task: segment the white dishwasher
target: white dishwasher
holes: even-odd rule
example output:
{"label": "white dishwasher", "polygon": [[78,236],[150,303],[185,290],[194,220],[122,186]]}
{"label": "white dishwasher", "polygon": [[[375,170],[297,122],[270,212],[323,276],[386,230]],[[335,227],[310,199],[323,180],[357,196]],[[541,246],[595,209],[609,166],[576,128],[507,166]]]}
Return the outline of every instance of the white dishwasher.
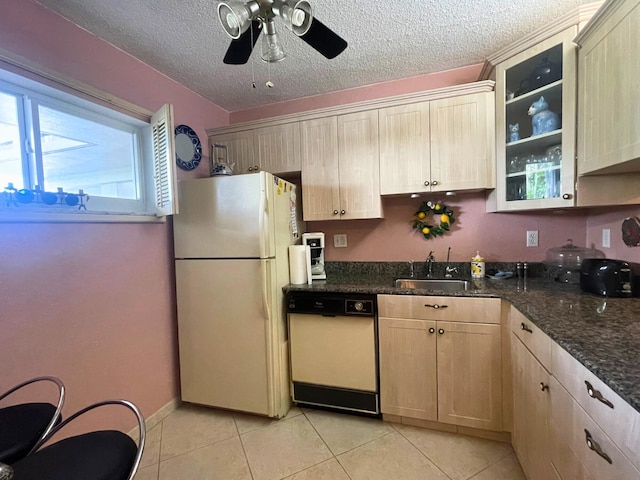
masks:
{"label": "white dishwasher", "polygon": [[379,415],[379,394],[376,307],[376,295],[314,292],[290,292],[287,297],[288,307],[288,324],[292,389],[292,399],[299,404],[314,405],[370,414]]}

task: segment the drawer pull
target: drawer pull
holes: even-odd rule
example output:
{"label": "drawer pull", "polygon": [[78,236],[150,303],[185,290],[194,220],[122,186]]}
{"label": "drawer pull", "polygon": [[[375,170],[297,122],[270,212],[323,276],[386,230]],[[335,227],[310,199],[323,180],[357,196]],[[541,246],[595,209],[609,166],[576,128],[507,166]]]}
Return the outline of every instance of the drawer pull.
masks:
{"label": "drawer pull", "polygon": [[599,444],[594,440],[589,431],[585,428],[586,439],[586,443],[589,449],[593,451],[605,460],[610,464],[613,463],[611,458],[604,452],[602,450]]}
{"label": "drawer pull", "polygon": [[590,397],[598,400],[612,409],[614,409],[614,405],[608,400],[604,398],[601,392],[593,388],[589,381],[585,381],[588,393]]}
{"label": "drawer pull", "polygon": [[436,309],[447,308],[448,306],[449,305],[445,305],[433,304],[434,305],[429,304],[425,304],[424,306]]}
{"label": "drawer pull", "polygon": [[444,329],[438,329],[438,333],[441,334],[441,335],[445,333]]}
{"label": "drawer pull", "polygon": [[432,327],[428,329],[428,332],[431,334],[435,333],[435,328]]}
{"label": "drawer pull", "polygon": [[540,388],[543,392],[547,390],[549,390],[549,385],[544,383],[545,382],[540,382]]}
{"label": "drawer pull", "polygon": [[533,330],[529,327],[523,322],[521,324],[521,329],[530,333],[533,333]]}

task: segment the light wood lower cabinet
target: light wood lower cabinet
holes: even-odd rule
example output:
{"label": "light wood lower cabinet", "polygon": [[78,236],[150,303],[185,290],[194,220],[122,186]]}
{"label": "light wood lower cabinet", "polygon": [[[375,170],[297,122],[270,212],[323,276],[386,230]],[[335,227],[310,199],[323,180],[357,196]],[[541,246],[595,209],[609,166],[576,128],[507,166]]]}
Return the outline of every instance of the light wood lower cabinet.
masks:
{"label": "light wood lower cabinet", "polygon": [[513,421],[512,444],[522,467],[529,480],[546,480],[552,478],[552,470],[550,453],[548,420],[550,411],[549,372],[524,345],[519,338],[513,335],[511,345],[514,399],[513,406],[514,416]]}
{"label": "light wood lower cabinet", "polygon": [[[464,307],[455,307],[456,302],[464,304],[466,300],[472,300],[481,309],[480,299],[460,299],[449,297],[389,296],[379,295],[379,340],[381,407],[383,413],[487,430],[502,431],[502,382],[500,304],[498,299],[486,299],[489,305],[487,311],[496,312],[493,324],[468,322],[461,316],[458,321],[450,318],[450,312],[465,311]],[[405,318],[401,315],[417,307],[418,302],[422,303],[422,316],[434,315],[445,320]],[[447,304],[446,309],[440,305],[444,300]]]}
{"label": "light wood lower cabinet", "polygon": [[381,408],[382,413],[391,414],[426,420],[436,421],[438,404],[437,395],[436,346],[435,321],[380,317],[379,322],[379,341]]}
{"label": "light wood lower cabinet", "polygon": [[615,480],[640,480],[640,473],[617,447],[609,437],[580,406],[569,393],[553,376],[550,385],[551,393],[551,452],[553,463],[563,480],[596,480],[600,479]]}
{"label": "light wood lower cabinet", "polygon": [[545,480],[550,478],[565,480],[640,480],[640,414],[605,385],[568,353],[513,307],[510,312],[512,381],[513,385],[513,421],[512,444],[528,480]]}

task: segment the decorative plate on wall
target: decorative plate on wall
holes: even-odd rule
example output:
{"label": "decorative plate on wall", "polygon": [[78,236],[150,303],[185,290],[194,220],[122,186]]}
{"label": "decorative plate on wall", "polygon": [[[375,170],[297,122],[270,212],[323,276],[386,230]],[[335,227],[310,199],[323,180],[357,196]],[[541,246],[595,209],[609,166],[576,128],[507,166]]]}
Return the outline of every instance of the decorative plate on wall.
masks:
{"label": "decorative plate on wall", "polygon": [[191,128],[186,125],[180,125],[175,128],[175,138],[176,162],[179,167],[184,170],[193,170],[199,165],[202,155],[201,143],[196,133]]}

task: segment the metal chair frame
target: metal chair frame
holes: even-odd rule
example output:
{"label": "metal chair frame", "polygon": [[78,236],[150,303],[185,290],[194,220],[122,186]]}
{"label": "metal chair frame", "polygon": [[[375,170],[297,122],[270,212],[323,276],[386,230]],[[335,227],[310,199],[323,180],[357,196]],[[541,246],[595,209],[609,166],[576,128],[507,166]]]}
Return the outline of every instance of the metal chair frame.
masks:
{"label": "metal chair frame", "polygon": [[[54,428],[56,423],[60,417],[65,398],[65,387],[61,380],[56,377],[50,376],[39,376],[21,383],[1,395],[0,396],[0,401],[7,397],[18,390],[31,384],[41,381],[46,381],[54,383],[58,387],[59,393],[59,397],[56,409],[50,422],[34,447],[30,450],[29,454],[33,453],[47,438]],[[0,475],[2,471],[0,468]]]}
{"label": "metal chair frame", "polygon": [[111,405],[121,405],[127,407],[133,412],[137,419],[139,432],[138,447],[132,468],[127,480],[133,480],[141,461],[146,438],[146,427],[144,418],[137,406],[128,401],[119,399],[100,401],[88,406],[80,410],[69,417],[53,428],[48,436],[38,442],[34,448],[34,451],[41,447],[44,443],[49,441],[56,433],[70,422],[81,415],[100,406]]}

